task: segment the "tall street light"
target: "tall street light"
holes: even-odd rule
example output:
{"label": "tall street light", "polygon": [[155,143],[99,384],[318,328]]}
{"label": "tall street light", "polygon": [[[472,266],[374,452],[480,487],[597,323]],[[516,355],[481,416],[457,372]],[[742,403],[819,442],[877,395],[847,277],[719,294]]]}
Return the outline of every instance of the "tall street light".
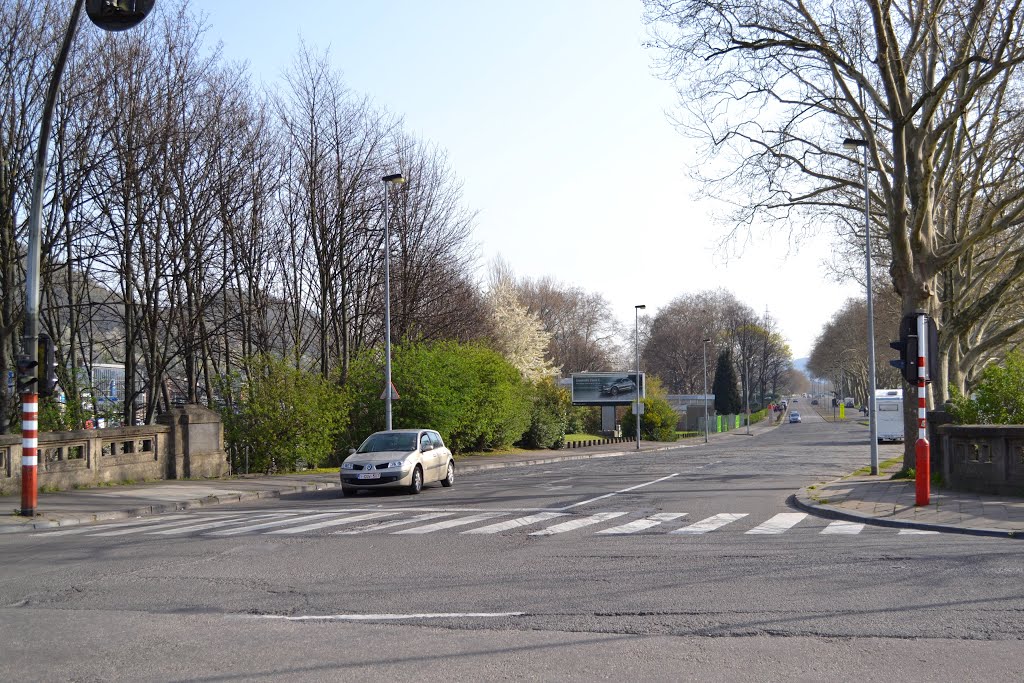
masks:
{"label": "tall street light", "polygon": [[867,325],[869,377],[868,405],[870,440],[870,470],[872,475],[877,475],[879,464],[878,456],[877,421],[875,411],[876,388],[875,349],[871,263],[870,215],[869,162],[867,142],[861,139],[848,138],[843,141],[844,148],[854,151],[861,147],[863,151],[863,172],[866,257]]}
{"label": "tall street light", "polygon": [[749,358],[745,358],[745,372],[746,376],[745,381],[746,423],[746,435],[750,435],[750,386],[749,363]]}
{"label": "tall street light", "polygon": [[709,338],[702,339],[703,349],[704,390],[704,419],[705,443],[708,443],[709,439],[709,428],[708,395],[707,372],[707,344],[713,341]]}
{"label": "tall street light", "polygon": [[407,182],[400,172],[382,177],[384,185],[384,250],[385,314],[384,318],[385,336],[385,381],[384,386],[385,414],[385,430],[392,430],[392,409],[393,387],[392,381],[390,311],[390,238],[388,214],[388,191],[391,185],[399,185]]}
{"label": "tall street light", "polygon": [[635,407],[636,439],[637,449],[639,452],[641,438],[640,434],[641,418],[640,380],[640,370],[638,344],[638,320],[639,310],[645,309],[646,305],[635,305],[635,348],[636,370],[636,400]]}
{"label": "tall street light", "polygon": [[38,407],[41,370],[39,363],[39,335],[42,200],[47,167],[48,145],[51,134],[52,117],[61,79],[83,6],[92,22],[105,31],[123,31],[141,22],[152,9],[155,0],[135,0],[131,2],[107,0],[75,0],[44,99],[32,183],[28,222],[28,240],[26,262],[25,322],[22,341],[23,353],[16,361],[19,377],[18,382],[22,403],[22,467],[20,516],[35,516],[38,499],[37,481],[38,463]]}

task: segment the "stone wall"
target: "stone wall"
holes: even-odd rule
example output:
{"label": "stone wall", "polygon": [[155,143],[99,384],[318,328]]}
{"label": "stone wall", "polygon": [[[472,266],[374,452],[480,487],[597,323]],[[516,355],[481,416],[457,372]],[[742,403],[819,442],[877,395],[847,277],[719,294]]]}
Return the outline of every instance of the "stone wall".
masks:
{"label": "stone wall", "polygon": [[[47,433],[39,433],[38,486],[62,489],[111,482],[198,477],[219,477],[229,473],[228,463],[223,447],[223,427],[216,413],[200,406],[188,405],[160,417],[161,424],[143,426]],[[21,435],[0,436],[0,494],[20,493],[21,473]]]}
{"label": "stone wall", "polygon": [[943,424],[934,429],[938,435],[941,470],[947,486],[953,489],[1003,495],[1024,496],[1024,425],[961,425]]}

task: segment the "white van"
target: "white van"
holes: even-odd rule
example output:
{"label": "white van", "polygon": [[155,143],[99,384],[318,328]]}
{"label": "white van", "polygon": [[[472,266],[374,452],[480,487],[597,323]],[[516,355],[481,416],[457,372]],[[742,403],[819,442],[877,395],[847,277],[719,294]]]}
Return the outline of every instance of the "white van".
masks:
{"label": "white van", "polygon": [[879,443],[887,440],[904,442],[903,401],[903,394],[902,389],[881,389],[876,391],[874,411],[876,422],[877,439]]}

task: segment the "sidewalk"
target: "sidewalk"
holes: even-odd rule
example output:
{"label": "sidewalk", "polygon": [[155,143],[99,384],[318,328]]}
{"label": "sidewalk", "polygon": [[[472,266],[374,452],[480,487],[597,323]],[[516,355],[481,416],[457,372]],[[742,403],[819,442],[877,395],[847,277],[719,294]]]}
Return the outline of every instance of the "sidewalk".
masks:
{"label": "sidewalk", "polygon": [[931,487],[929,506],[917,507],[915,483],[912,479],[891,479],[892,474],[899,470],[898,464],[877,475],[853,475],[834,481],[805,487],[795,494],[794,503],[798,508],[819,516],[891,527],[976,535],[1024,538],[1024,499],[947,490]]}
{"label": "sidewalk", "polygon": [[[36,518],[26,518],[15,514],[21,504],[20,495],[0,496],[0,534],[46,528],[67,526],[161,514],[182,510],[279,497],[304,492],[338,488],[339,476],[335,473],[275,475],[240,475],[224,479],[155,481],[143,484],[82,489],[39,494]],[[533,466],[559,462],[637,455],[635,443],[620,443],[565,450],[549,450],[526,453],[456,457],[458,474],[513,467]],[[703,439],[690,439],[672,443],[643,442],[640,454],[703,444]]]}

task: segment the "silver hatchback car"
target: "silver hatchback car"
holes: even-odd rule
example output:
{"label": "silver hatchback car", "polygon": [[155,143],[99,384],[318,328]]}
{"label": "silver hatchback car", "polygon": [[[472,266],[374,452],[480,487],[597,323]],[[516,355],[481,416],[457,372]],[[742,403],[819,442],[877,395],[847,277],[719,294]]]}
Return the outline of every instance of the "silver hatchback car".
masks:
{"label": "silver hatchback car", "polygon": [[452,454],[436,431],[427,429],[403,429],[373,433],[357,449],[353,449],[341,465],[340,476],[343,495],[352,495],[361,489],[403,488],[411,494],[418,494],[426,483],[438,481],[445,487],[453,486],[455,477],[455,464]]}

